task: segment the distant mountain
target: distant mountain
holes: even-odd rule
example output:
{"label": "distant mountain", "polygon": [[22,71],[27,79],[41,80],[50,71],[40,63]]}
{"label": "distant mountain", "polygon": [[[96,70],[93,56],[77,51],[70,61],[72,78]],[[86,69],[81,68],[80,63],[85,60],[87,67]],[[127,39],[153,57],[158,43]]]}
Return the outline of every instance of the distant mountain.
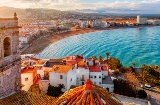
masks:
{"label": "distant mountain", "polygon": [[101,15],[116,16],[123,16],[121,17],[125,16],[123,17],[128,16],[135,16],[139,15],[149,17],[160,17],[160,14],[144,14],[142,10],[127,9],[123,8],[125,9],[121,8],[122,9],[116,8],[101,8],[97,9],[80,9],[74,10],[74,12],[89,13],[96,13]]}
{"label": "distant mountain", "polygon": [[19,15],[17,16],[25,14],[25,9],[16,8],[10,7],[0,7],[0,18],[4,18],[13,17],[13,15],[15,12]]}
{"label": "distant mountain", "polygon": [[61,11],[53,9],[49,9],[39,8],[33,8],[35,9],[29,8],[25,9],[19,8],[9,7],[3,6],[5,7],[0,7],[0,18],[14,17],[13,16],[13,15],[16,11],[18,17],[20,17],[25,16],[29,13],[33,14],[30,16],[36,15],[36,13],[39,14],[47,14],[58,13],[59,12],[60,14]]}

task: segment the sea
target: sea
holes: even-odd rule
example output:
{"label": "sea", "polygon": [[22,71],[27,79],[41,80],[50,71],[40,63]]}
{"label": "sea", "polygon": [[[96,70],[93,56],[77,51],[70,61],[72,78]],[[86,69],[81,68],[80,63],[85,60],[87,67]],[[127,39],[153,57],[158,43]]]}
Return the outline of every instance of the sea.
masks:
{"label": "sea", "polygon": [[128,67],[128,66],[132,66],[132,62],[136,62],[136,67],[141,67],[142,64],[150,65],[152,64],[156,65],[160,65],[160,26],[156,26],[154,27],[150,27],[130,28],[125,28],[110,30],[105,30],[101,31],[82,34],[77,35],[68,37],[60,40],[54,43],[47,47],[41,52],[37,54],[36,55],[37,58],[49,59],[56,58],[62,58],[68,56],[77,54],[82,55],[87,58],[94,56],[98,56],[97,57],[101,55],[105,60],[106,56],[106,52],[109,52],[110,56],[116,58],[118,58],[123,66]]}

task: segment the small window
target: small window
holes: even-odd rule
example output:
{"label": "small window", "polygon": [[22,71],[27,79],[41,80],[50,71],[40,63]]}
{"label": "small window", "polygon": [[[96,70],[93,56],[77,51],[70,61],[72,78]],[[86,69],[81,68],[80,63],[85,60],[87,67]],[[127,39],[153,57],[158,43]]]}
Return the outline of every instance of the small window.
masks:
{"label": "small window", "polygon": [[101,84],[101,82],[98,83]]}
{"label": "small window", "polygon": [[72,77],[71,80],[69,81],[72,81]]}
{"label": "small window", "polygon": [[93,77],[96,78],[96,76]]}
{"label": "small window", "polygon": [[93,83],[96,84],[96,82]]}
{"label": "small window", "polygon": [[90,77],[91,78],[93,78],[92,74]]}
{"label": "small window", "polygon": [[98,77],[101,78],[101,76]]}
{"label": "small window", "polygon": [[25,77],[25,81],[28,81],[28,76],[26,79]]}
{"label": "small window", "polygon": [[60,79],[63,79],[63,77],[64,76],[60,75]]}

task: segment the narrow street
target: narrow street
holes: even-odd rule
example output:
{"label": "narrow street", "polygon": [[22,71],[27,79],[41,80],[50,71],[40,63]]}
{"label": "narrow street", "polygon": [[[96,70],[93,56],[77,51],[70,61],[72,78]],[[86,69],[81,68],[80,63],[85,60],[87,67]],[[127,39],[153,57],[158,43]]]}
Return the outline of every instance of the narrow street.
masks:
{"label": "narrow street", "polygon": [[148,90],[144,90],[146,91],[149,96],[150,94],[149,100],[151,104],[152,105],[160,105],[160,91],[154,90],[154,89],[150,91]]}

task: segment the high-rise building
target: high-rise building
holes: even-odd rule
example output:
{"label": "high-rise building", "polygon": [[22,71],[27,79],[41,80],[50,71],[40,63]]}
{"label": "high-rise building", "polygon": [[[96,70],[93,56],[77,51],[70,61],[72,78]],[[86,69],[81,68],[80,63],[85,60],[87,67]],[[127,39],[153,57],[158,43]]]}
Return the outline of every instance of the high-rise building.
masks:
{"label": "high-rise building", "polygon": [[17,15],[18,14],[14,13],[14,17],[12,18],[0,18],[0,98],[2,98],[11,94],[12,93],[19,91],[21,87],[21,70],[20,59],[20,55],[18,51],[19,47],[19,33],[18,20]]}

